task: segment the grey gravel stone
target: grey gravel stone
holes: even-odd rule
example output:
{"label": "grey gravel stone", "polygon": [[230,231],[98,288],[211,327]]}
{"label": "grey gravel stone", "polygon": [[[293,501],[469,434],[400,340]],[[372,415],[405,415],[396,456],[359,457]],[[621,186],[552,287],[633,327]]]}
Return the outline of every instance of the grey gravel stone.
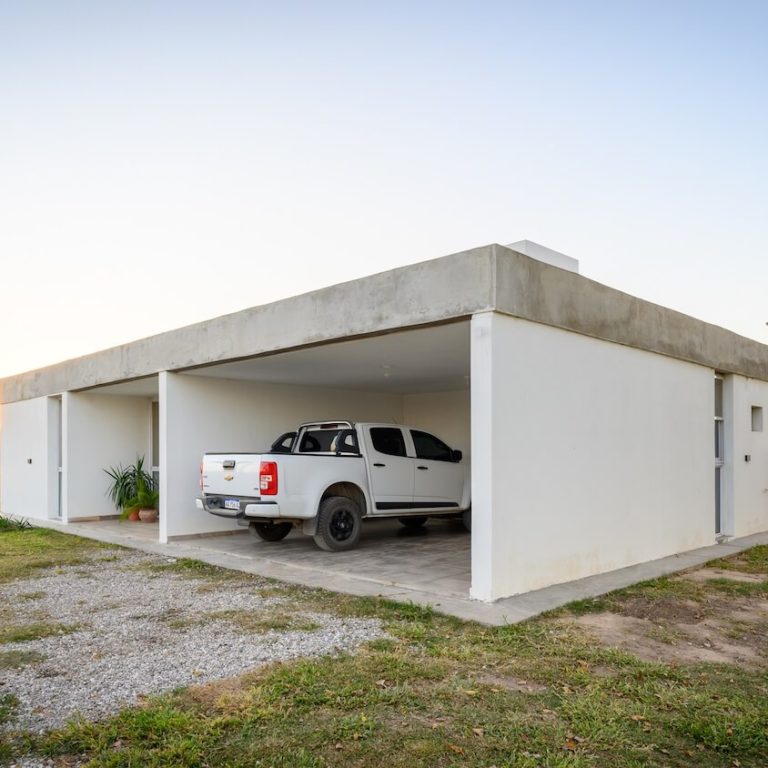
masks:
{"label": "grey gravel stone", "polygon": [[[102,719],[133,703],[141,696],[229,677],[271,662],[347,651],[384,634],[378,620],[344,619],[323,614],[301,614],[320,626],[315,630],[259,633],[244,632],[227,619],[206,617],[208,613],[234,610],[258,613],[285,601],[285,610],[291,610],[290,601],[259,595],[260,581],[204,581],[186,578],[173,572],[148,573],[144,567],[168,562],[168,558],[129,552],[112,555],[105,562],[103,552],[93,557],[92,563],[51,570],[39,578],[19,580],[0,587],[0,602],[13,607],[15,622],[44,621],[78,626],[74,631],[29,642],[5,644],[3,650],[33,651],[45,657],[43,661],[5,672],[0,680],[0,693],[11,693],[19,699],[18,715],[8,727],[42,732],[60,726],[78,713],[89,720]],[[23,763],[26,768],[45,764],[32,761]],[[41,598],[30,593],[45,592]]]}

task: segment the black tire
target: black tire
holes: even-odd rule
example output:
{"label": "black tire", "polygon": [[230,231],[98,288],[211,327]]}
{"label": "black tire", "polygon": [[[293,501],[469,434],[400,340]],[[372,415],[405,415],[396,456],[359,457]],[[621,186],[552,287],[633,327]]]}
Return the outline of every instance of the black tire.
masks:
{"label": "black tire", "polygon": [[345,551],[355,547],[361,534],[362,520],[358,504],[348,497],[331,496],[321,502],[317,520],[317,527],[314,539],[318,547],[326,551]]}
{"label": "black tire", "polygon": [[273,542],[279,541],[283,539],[289,534],[293,527],[292,523],[287,522],[269,523],[263,523],[251,522],[249,525],[249,532],[253,535],[264,541]]}
{"label": "black tire", "polygon": [[472,528],[471,523],[472,521],[471,508],[466,510],[462,513],[461,520],[464,527],[470,533]]}
{"label": "black tire", "polygon": [[401,517],[397,519],[405,528],[410,529],[417,529],[422,527],[426,523],[428,518],[425,516],[414,516],[410,517]]}

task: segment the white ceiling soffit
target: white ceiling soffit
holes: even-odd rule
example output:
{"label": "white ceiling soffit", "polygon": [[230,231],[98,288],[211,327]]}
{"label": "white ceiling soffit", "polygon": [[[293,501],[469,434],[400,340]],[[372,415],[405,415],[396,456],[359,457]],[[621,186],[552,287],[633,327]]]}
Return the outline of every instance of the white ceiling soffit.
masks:
{"label": "white ceiling soffit", "polygon": [[401,393],[451,391],[468,388],[470,369],[470,322],[458,322],[324,345],[262,357],[215,365],[188,371],[187,375],[333,388]]}

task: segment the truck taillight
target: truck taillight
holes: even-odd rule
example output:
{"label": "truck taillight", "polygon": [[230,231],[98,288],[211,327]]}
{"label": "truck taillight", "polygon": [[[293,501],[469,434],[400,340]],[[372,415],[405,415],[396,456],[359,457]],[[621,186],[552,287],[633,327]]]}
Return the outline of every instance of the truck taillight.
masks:
{"label": "truck taillight", "polygon": [[201,491],[202,492],[204,488],[203,477],[203,461],[201,461],[200,464],[200,468],[199,483]]}
{"label": "truck taillight", "polygon": [[262,495],[276,495],[278,491],[278,472],[277,463],[272,461],[261,461],[259,475],[260,490]]}

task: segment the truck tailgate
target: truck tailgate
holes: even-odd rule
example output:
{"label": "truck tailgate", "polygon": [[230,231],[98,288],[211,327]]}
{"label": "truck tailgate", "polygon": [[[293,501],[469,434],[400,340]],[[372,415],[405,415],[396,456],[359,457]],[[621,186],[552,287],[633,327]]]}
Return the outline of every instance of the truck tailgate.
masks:
{"label": "truck tailgate", "polygon": [[202,475],[202,490],[204,494],[217,494],[223,497],[256,497],[260,495],[259,480],[259,472],[262,455],[256,454],[218,453],[214,454],[206,453],[203,458]]}

